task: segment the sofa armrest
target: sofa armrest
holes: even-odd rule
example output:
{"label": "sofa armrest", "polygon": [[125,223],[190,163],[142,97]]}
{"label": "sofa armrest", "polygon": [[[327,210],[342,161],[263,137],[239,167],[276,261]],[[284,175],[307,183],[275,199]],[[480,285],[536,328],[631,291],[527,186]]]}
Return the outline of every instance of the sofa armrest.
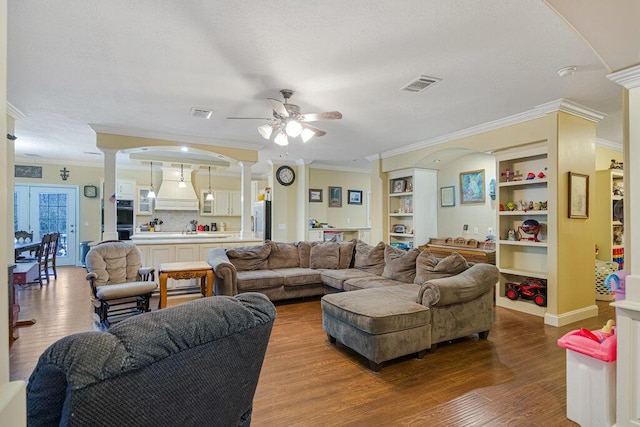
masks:
{"label": "sofa armrest", "polygon": [[215,294],[231,296],[238,294],[237,283],[237,271],[234,265],[230,261],[226,253],[226,250],[222,248],[214,248],[209,250],[207,262],[212,266],[214,272],[215,282]]}
{"label": "sofa armrest", "polygon": [[490,264],[478,263],[461,273],[450,277],[435,279],[430,280],[421,285],[418,297],[418,302],[426,306],[443,306],[470,301],[492,290],[499,279],[499,273],[497,267]]}

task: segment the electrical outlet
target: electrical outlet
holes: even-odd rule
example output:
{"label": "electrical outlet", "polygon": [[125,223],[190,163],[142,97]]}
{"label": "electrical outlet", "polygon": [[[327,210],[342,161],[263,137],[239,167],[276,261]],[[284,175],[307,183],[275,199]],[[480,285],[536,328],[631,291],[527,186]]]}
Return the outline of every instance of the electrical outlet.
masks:
{"label": "electrical outlet", "polygon": [[278,228],[282,230],[286,229],[286,224],[278,224]]}
{"label": "electrical outlet", "polygon": [[346,223],[349,224],[350,224],[350,218],[346,218]]}
{"label": "electrical outlet", "polygon": [[478,227],[474,227],[473,230],[474,235],[477,235],[478,233]]}
{"label": "electrical outlet", "polygon": [[85,227],[88,227],[89,226],[89,222],[87,221],[85,221],[84,224]]}

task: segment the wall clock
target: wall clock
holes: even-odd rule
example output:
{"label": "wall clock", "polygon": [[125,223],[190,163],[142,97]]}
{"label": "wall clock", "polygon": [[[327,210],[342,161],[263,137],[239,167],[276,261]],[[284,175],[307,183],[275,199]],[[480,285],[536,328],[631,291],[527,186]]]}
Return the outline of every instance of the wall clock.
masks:
{"label": "wall clock", "polygon": [[97,191],[97,187],[93,185],[85,185],[84,188],[84,196],[89,198],[93,198],[97,197],[98,193]]}
{"label": "wall clock", "polygon": [[295,180],[295,174],[294,170],[290,167],[285,165],[278,168],[276,172],[276,178],[279,183],[284,186],[288,186],[292,184]]}

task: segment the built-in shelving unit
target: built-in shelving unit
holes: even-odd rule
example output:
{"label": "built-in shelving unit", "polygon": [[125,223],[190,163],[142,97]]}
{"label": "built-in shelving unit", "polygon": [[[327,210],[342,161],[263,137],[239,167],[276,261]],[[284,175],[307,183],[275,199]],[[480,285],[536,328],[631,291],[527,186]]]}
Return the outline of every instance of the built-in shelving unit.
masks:
{"label": "built-in shelving unit", "polygon": [[388,242],[393,245],[408,249],[417,246],[428,243],[429,238],[437,235],[437,170],[409,169],[389,173],[388,202]]}
{"label": "built-in shelving unit", "polygon": [[[547,183],[547,156],[546,147],[540,147],[497,155],[497,204],[499,208],[497,214],[497,265],[500,271],[500,279],[496,287],[496,305],[543,317],[547,308],[536,305],[532,300],[524,299],[512,300],[506,297],[506,283],[521,283],[528,278],[543,279],[547,281],[547,301],[554,293],[549,290],[556,285],[549,280],[548,267],[548,213],[549,205]],[[526,220],[535,220],[541,226],[538,235],[526,233],[522,228]]]}
{"label": "built-in shelving unit", "polygon": [[594,217],[597,224],[596,231],[596,244],[600,250],[596,258],[603,261],[615,262],[619,264],[622,269],[624,266],[624,246],[623,237],[624,231],[623,224],[614,214],[616,203],[623,200],[624,194],[624,175],[622,170],[616,169],[596,171],[596,202],[594,205]]}

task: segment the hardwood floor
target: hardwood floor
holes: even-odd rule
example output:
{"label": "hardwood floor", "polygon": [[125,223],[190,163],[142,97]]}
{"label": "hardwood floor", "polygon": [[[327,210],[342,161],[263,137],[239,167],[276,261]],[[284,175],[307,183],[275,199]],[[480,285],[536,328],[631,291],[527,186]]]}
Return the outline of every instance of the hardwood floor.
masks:
{"label": "hardwood floor", "polygon": [[[598,302],[600,316],[560,328],[545,326],[540,318],[496,307],[496,321],[487,341],[472,337],[445,344],[421,360],[409,357],[387,363],[378,374],[370,371],[364,358],[344,346],[329,344],[322,329],[319,298],[277,304],[278,316],[274,327],[254,402],[253,426],[575,426],[566,419],[565,370],[565,350],[556,345],[556,340],[569,331],[583,326],[593,330],[599,328],[616,315],[608,303]],[[59,338],[72,333],[94,330],[89,301],[89,286],[84,279],[85,269],[60,266],[58,279],[45,286],[32,285],[19,289],[20,319],[36,318],[36,325],[19,328],[20,337],[10,348],[11,380],[27,379],[42,351]],[[151,305],[157,308],[157,299]]]}

